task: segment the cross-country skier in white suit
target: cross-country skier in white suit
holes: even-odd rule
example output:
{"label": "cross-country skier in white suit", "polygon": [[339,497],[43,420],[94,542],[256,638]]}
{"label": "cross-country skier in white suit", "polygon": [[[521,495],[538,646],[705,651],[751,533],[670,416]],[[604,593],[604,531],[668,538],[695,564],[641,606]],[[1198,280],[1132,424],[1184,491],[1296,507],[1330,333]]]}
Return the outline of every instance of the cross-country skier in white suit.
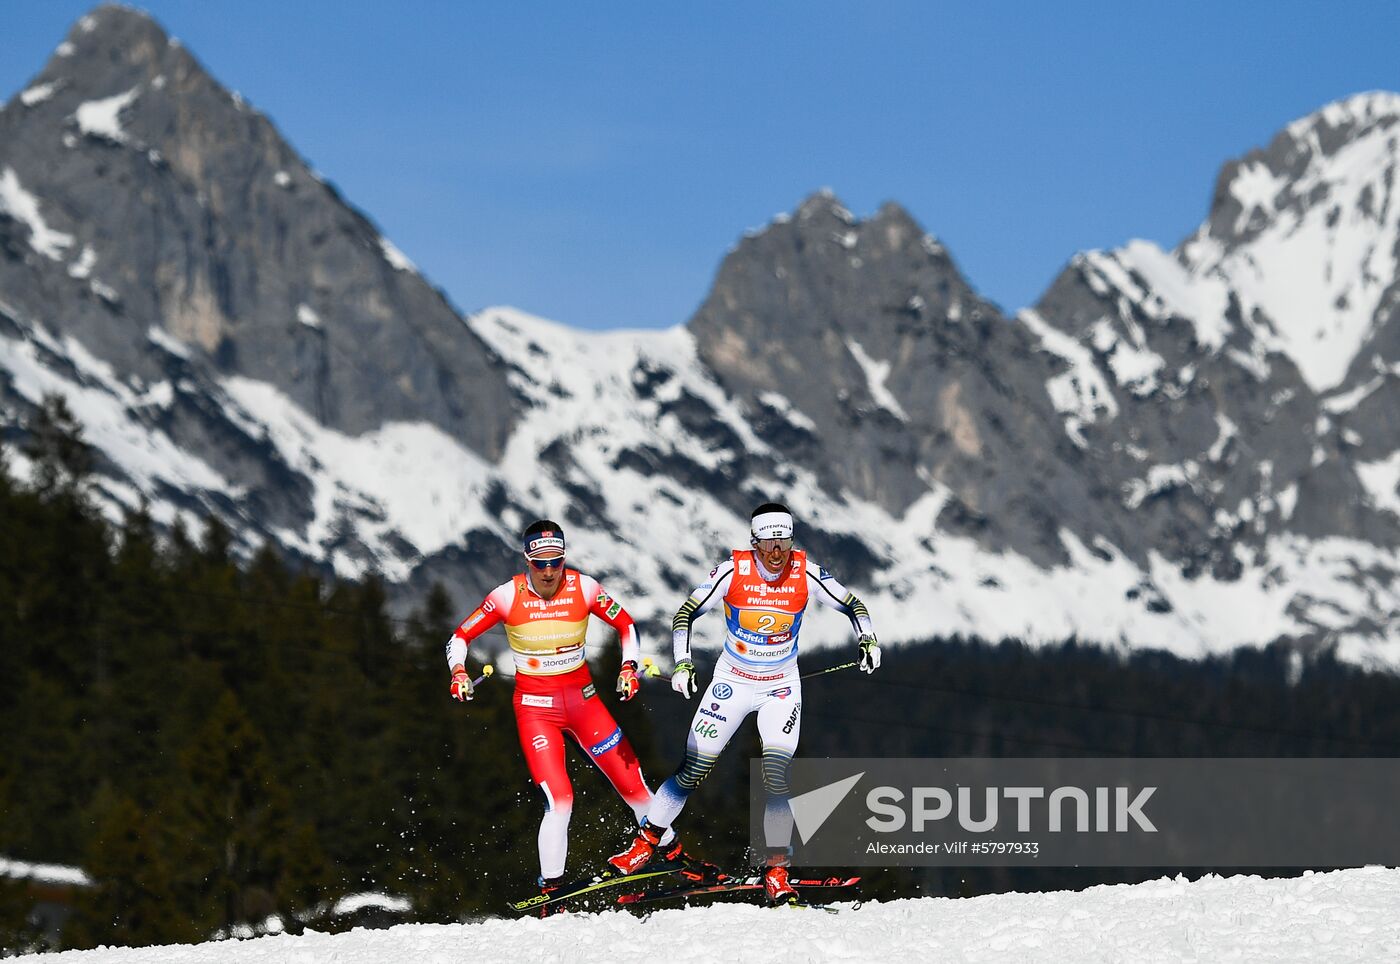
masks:
{"label": "cross-country skier in white suit", "polygon": [[657,791],[640,830],[629,848],[609,859],[612,865],[627,874],[644,868],[697,787],[746,717],[756,713],[762,748],[762,774],[768,797],[763,824],[768,852],[764,874],[765,891],[770,901],[787,901],[796,895],[787,875],[791,852],[792,815],[788,805],[788,770],[801,730],[802,692],[798,666],[798,638],[803,614],[811,599],[847,615],[858,638],[860,669],[870,673],[880,666],[881,653],[868,612],[862,602],[826,570],[793,547],[794,519],[784,505],[769,502],[755,509],[751,518],[751,550],[738,550],[710,572],[707,580],[690,594],[673,619],[674,669],[672,687],[689,700],[697,690],[690,646],[692,620],[722,603],[725,621],[725,647],[689,730],[685,758],[677,771]]}

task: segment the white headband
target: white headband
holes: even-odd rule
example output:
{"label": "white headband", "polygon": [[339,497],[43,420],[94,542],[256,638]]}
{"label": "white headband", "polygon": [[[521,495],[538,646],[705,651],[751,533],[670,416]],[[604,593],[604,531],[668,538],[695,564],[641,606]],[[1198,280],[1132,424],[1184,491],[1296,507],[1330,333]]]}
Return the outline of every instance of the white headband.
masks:
{"label": "white headband", "polygon": [[794,525],[793,517],[790,513],[773,511],[764,513],[753,518],[751,522],[751,531],[754,539],[789,539],[793,537]]}

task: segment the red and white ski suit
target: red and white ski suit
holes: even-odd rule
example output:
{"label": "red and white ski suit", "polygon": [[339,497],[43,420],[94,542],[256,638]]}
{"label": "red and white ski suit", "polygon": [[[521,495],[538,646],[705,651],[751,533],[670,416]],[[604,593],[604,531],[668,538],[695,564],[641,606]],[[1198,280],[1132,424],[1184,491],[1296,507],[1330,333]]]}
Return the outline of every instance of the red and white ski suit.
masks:
{"label": "red and white ski suit", "polygon": [[589,617],[594,614],[619,632],[623,661],[640,662],[640,644],[633,619],[593,577],[566,568],[558,591],[548,600],[538,595],[524,572],[495,588],[455,631],[446,648],[449,667],[464,663],[468,646],[475,638],[503,623],[516,667],[514,706],[521,747],[532,777],[545,795],[546,807],[538,838],[542,878],[562,876],[567,856],[567,833],[574,793],[566,771],[564,734],[569,734],[603,773],[641,821],[652,801],[636,754],[598,694],[585,661],[585,639]]}

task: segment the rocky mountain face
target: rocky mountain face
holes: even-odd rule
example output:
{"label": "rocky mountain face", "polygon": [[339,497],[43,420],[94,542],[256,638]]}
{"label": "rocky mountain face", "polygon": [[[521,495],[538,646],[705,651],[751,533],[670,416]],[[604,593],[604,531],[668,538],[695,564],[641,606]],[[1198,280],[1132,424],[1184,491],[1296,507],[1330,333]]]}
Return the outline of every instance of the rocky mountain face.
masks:
{"label": "rocky mountain face", "polygon": [[1087,536],[1100,530],[1093,518],[1092,474],[1085,471],[1083,454],[1067,440],[1044,384],[1054,376],[1054,357],[1041,352],[1034,332],[1008,323],[995,306],[975,295],[944,249],[895,204],[887,204],[870,220],[859,222],[831,195],[817,195],[755,237],[746,238],[723,264],[708,298],[688,325],[703,360],[731,395],[762,421],[782,421],[771,399],[780,395],[815,423],[815,429],[780,446],[785,457],[811,468],[828,489],[875,503],[897,517],[937,484],[951,493],[938,523],[946,531],[968,535],[992,551],[1015,549],[1044,566],[1067,560],[1057,532],[1064,527]]}
{"label": "rocky mountain face", "polygon": [[[439,579],[465,609],[516,567],[516,532],[537,514],[562,518],[577,560],[627,600],[658,642],[681,594],[745,536],[751,505],[776,497],[799,513],[802,543],[864,596],[890,641],[954,632],[1045,641],[1069,637],[1203,654],[1282,639],[1388,665],[1400,664],[1400,432],[1393,418],[1400,365],[1400,205],[1392,201],[1400,96],[1374,93],[1339,102],[1291,125],[1267,148],[1225,165],[1202,228],[1171,253],[1145,242],[1077,255],[1036,305],[1010,317],[972,290],[943,246],[894,203],[862,221],[824,192],[742,239],[723,261],[711,293],[688,324],[660,332],[583,333],[502,307],[463,319],[386,239],[292,152],[265,117],[220,86],[145,14],[106,5],[79,22],[39,75],[0,112],[0,424],[13,444],[24,416],[48,391],[65,393],[103,459],[95,490],[113,515],[146,499],[161,522],[213,511],[231,524],[245,549],[269,540],[290,556],[349,575],[381,573],[407,601]],[[812,620],[812,642],[846,638],[842,624]]]}
{"label": "rocky mountain face", "polygon": [[[1,282],[9,307],[60,334],[70,334],[120,371],[151,380],[162,373],[145,336],[153,328],[210,359],[219,373],[267,381],[325,425],[356,434],[396,420],[423,420],[452,432],[480,451],[497,454],[510,429],[512,404],[501,370],[451,307],[375,229],[294,153],[267,119],[213,80],[189,52],[140,12],[108,5],[81,20],[31,85],[0,115],[0,160],[8,215]],[[24,212],[36,207],[37,226]]]}

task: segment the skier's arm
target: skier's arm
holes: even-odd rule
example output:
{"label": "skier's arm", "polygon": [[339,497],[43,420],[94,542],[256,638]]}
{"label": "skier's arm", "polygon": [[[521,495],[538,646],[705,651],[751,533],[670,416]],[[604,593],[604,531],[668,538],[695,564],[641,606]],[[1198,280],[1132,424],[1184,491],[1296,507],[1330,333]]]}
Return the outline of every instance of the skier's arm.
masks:
{"label": "skier's arm", "polygon": [[673,617],[673,657],[676,664],[690,661],[691,656],[690,641],[692,623],[696,617],[710,610],[728,591],[733,576],[733,561],[728,560],[711,570],[707,581],[693,590]]}
{"label": "skier's arm", "polygon": [[580,589],[590,601],[589,610],[618,632],[622,652],[621,663],[632,662],[634,670],[640,663],[640,639],[634,620],[618,601],[609,595],[603,587],[592,577],[581,574]]}
{"label": "skier's arm", "polygon": [[850,620],[853,630],[857,636],[874,636],[875,634],[870,616],[864,604],[829,572],[809,560],[807,570],[809,593],[825,606],[843,613]]}
{"label": "skier's arm", "polygon": [[512,583],[504,583],[493,590],[486,598],[456,629],[446,644],[446,655],[449,668],[454,675],[465,671],[465,661],[467,650],[473,640],[501,623],[507,614],[511,600]]}
{"label": "skier's arm", "polygon": [[810,594],[822,604],[845,614],[851,623],[859,644],[859,667],[864,672],[871,673],[881,665],[881,652],[868,611],[862,602],[827,571],[809,560],[807,570]]}

